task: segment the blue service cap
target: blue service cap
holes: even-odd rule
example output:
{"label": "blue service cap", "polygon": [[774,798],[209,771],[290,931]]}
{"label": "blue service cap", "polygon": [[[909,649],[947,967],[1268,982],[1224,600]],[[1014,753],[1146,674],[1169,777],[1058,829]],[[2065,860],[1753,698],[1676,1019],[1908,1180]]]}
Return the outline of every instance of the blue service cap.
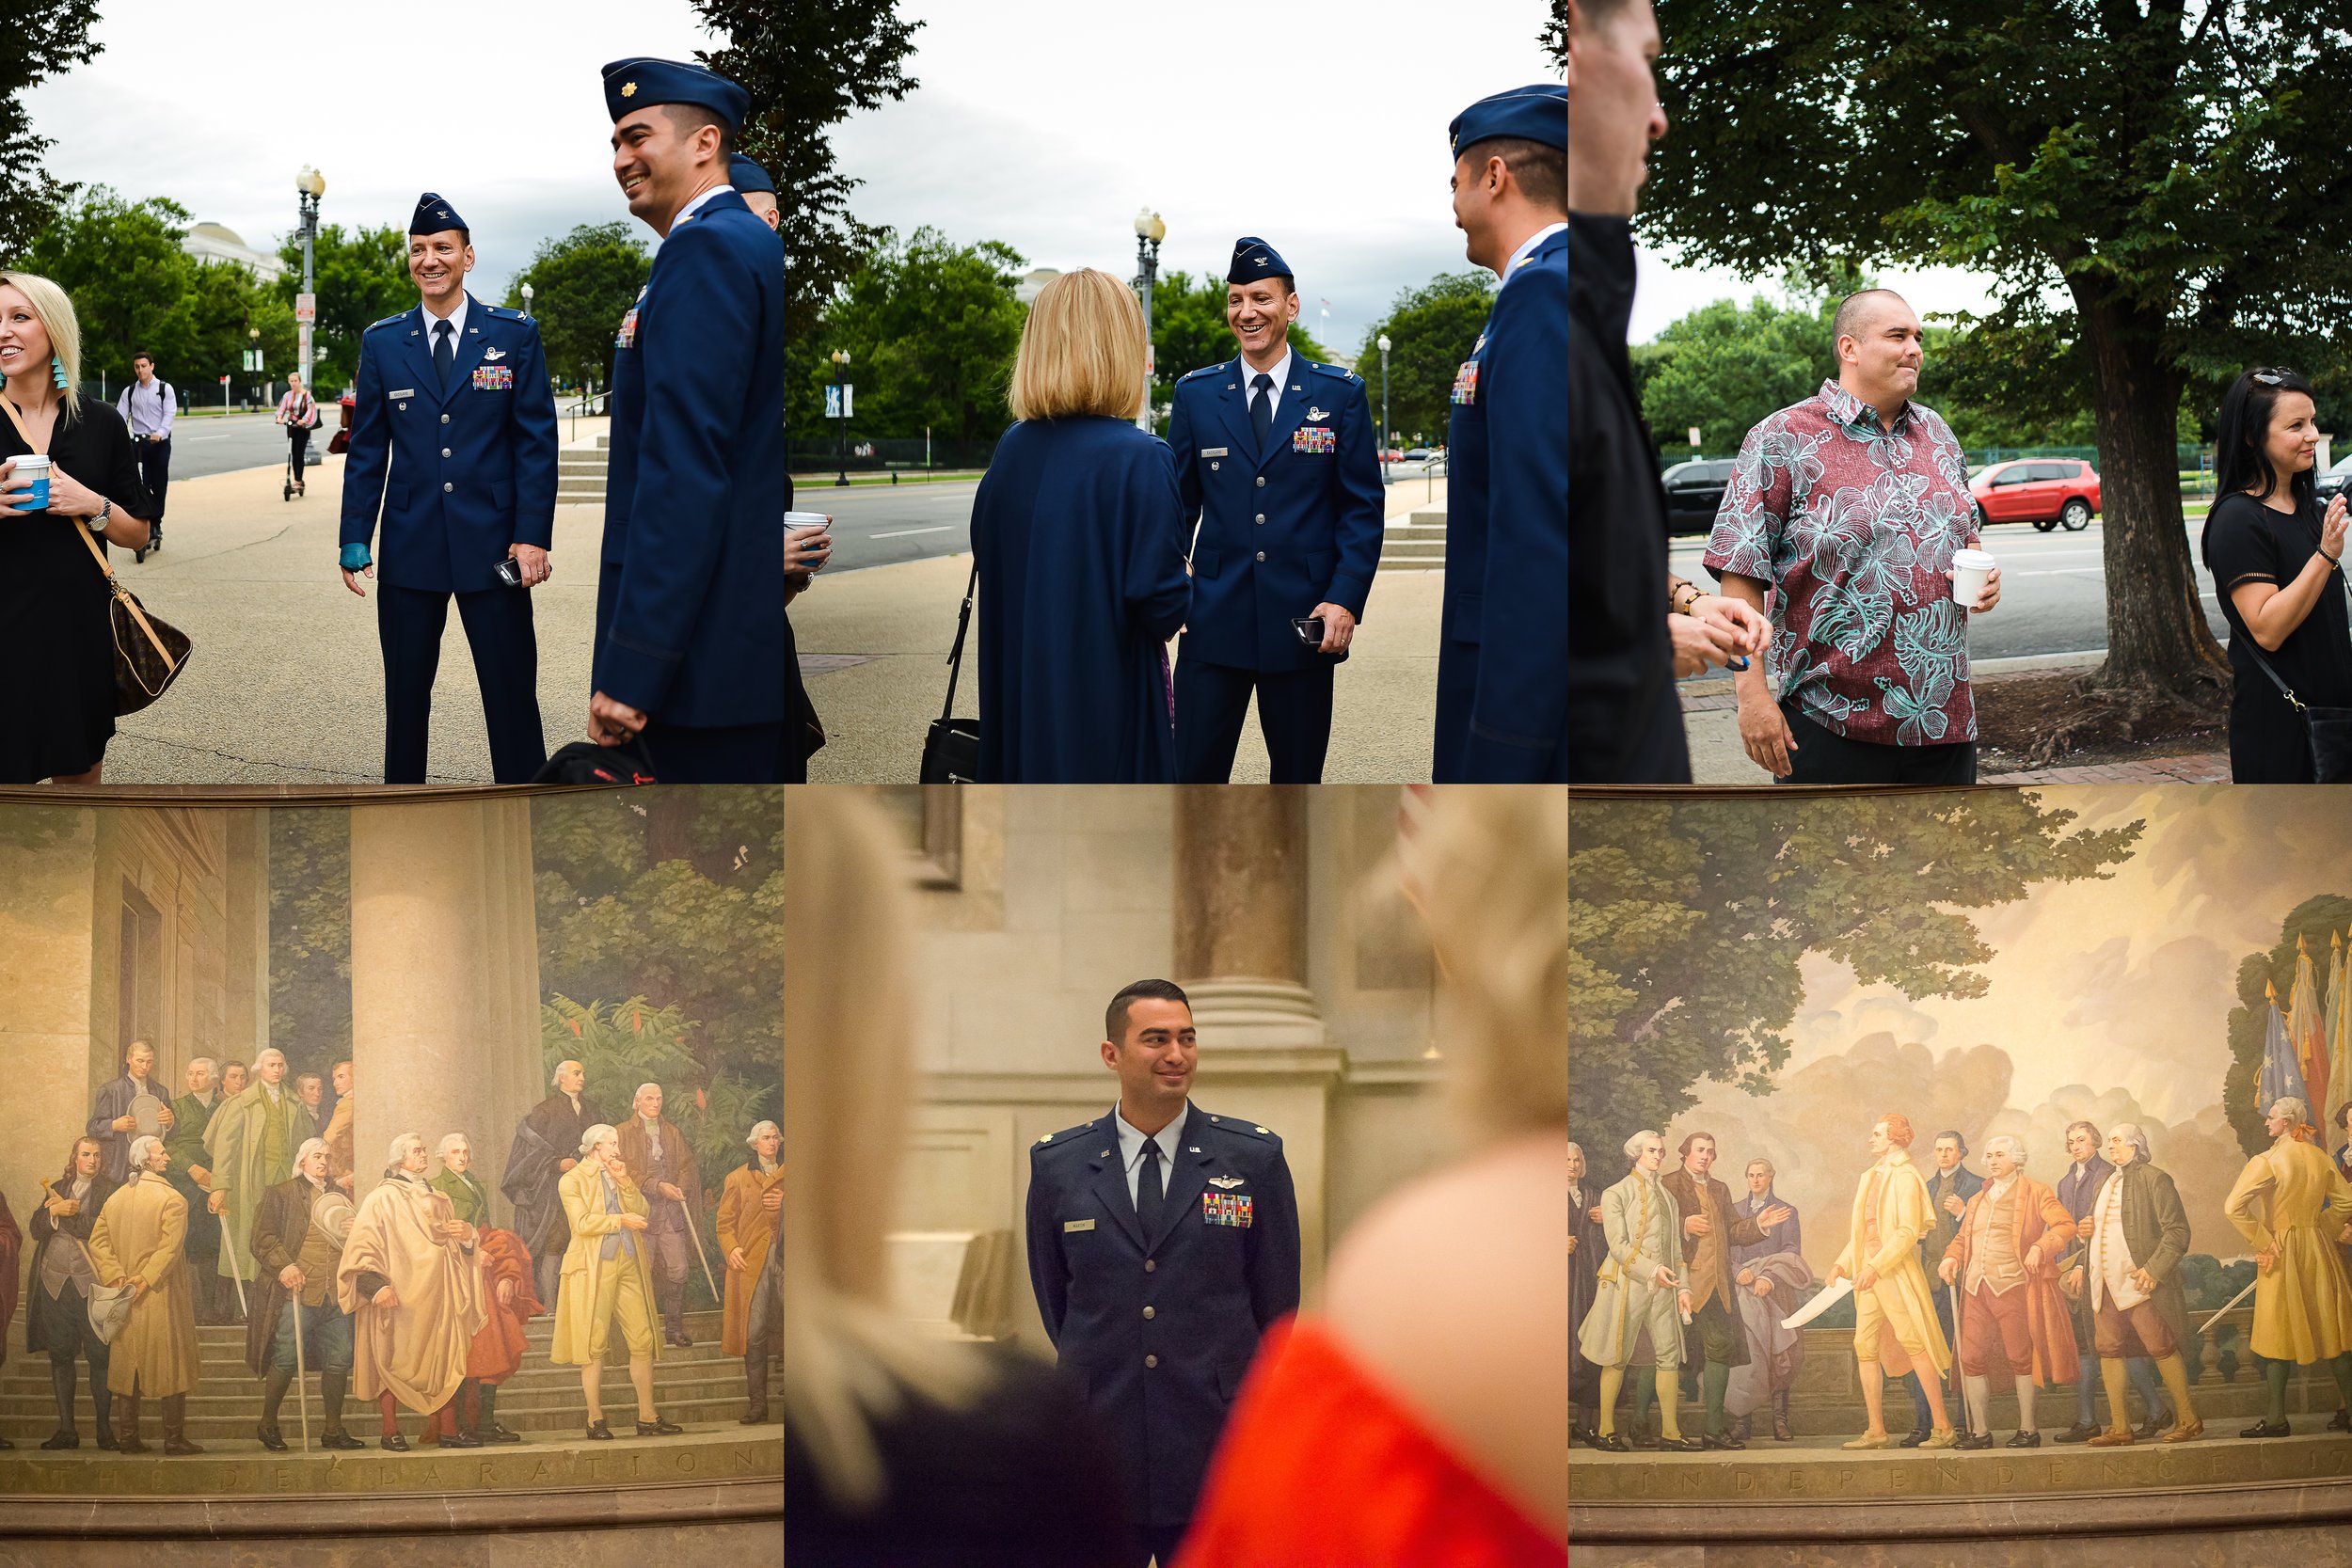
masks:
{"label": "blue service cap", "polygon": [[602,68],[603,87],[609,112],[615,123],[634,110],[656,104],[687,103],[704,106],[722,116],[731,132],[739,135],[749,109],[749,95],[743,87],[698,64],[634,56],[610,63]]}
{"label": "blue service cap", "polygon": [[1291,267],[1264,240],[1252,236],[1245,236],[1236,242],[1227,279],[1228,283],[1239,283],[1278,276],[1293,276]]}
{"label": "blue service cap", "polygon": [[729,166],[729,183],[738,194],[759,193],[776,194],[776,187],[765,169],[757,163],[740,153],[731,154]]}
{"label": "blue service cap", "polygon": [[453,230],[469,230],[469,227],[450,202],[436,193],[426,192],[419,198],[407,232],[412,235],[426,235]]}
{"label": "blue service cap", "polygon": [[1501,92],[1476,102],[1455,118],[1449,127],[1451,149],[1457,159],[1470,145],[1492,137],[1518,137],[1565,150],[1566,146],[1566,89],[1563,84],[1538,84]]}

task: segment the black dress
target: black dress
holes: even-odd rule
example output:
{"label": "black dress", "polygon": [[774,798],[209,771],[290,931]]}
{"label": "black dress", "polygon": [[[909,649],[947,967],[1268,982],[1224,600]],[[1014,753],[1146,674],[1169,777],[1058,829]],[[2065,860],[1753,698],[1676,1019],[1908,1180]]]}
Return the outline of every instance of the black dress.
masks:
{"label": "black dress", "polygon": [[[107,543],[78,519],[38,515],[0,519],[0,679],[21,719],[0,729],[0,784],[24,784],[85,772],[100,762],[115,728],[114,657],[104,575],[73,531],[82,531],[103,552]],[[127,428],[117,410],[97,400],[82,398],[77,416],[68,422],[61,408],[48,452],[57,467],[132,515],[146,517],[149,506]],[[0,416],[0,461],[28,454],[28,448],[11,420]]]}
{"label": "black dress", "polygon": [[874,1432],[885,1480],[885,1497],[872,1513],[847,1514],[831,1500],[787,1418],[785,1560],[795,1568],[1101,1568],[1120,1562],[1128,1545],[1122,1491],[1106,1444],[1082,1397],[1051,1369],[1019,1355],[991,1354],[1000,1375],[968,1413],[911,1402]]}
{"label": "black dress", "polygon": [[[2318,548],[2322,515],[2314,506],[2280,513],[2240,492],[2218,499],[2209,513],[2202,547],[2230,631],[2229,655],[2234,674],[2229,728],[2233,783],[2313,783],[2315,771],[2302,719],[2255,661],[2259,650],[2232,600],[2233,589],[2247,582],[2291,583]],[[2342,571],[2332,574],[2312,610],[2275,652],[2260,654],[2300,701],[2312,706],[2352,706],[2352,614],[2348,614]]]}

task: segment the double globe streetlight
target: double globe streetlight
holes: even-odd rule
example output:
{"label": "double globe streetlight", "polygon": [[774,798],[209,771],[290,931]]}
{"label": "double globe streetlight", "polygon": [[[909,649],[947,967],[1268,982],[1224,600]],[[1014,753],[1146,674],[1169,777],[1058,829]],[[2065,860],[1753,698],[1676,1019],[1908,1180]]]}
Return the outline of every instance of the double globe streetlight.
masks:
{"label": "double globe streetlight", "polygon": [[1144,399],[1136,422],[1147,432],[1152,429],[1151,391],[1154,366],[1152,333],[1153,286],[1155,281],[1158,250],[1168,230],[1157,213],[1146,207],[1139,210],[1133,225],[1138,243],[1138,281],[1146,330],[1146,357]]}

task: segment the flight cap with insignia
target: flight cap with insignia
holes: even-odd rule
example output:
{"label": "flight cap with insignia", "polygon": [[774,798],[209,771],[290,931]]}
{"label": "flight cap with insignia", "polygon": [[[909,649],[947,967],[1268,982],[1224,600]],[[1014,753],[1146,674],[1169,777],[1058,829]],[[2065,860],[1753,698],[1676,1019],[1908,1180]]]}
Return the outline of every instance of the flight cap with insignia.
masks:
{"label": "flight cap with insignia", "polygon": [[739,134],[750,106],[745,88],[698,64],[634,56],[605,65],[602,71],[604,92],[612,119],[616,123],[634,111],[653,104],[689,103],[710,109],[726,122],[731,134]]}
{"label": "flight cap with insignia", "polygon": [[740,153],[735,153],[730,156],[728,183],[739,194],[766,193],[776,194],[776,188],[771,177],[760,165]]}
{"label": "flight cap with insignia", "polygon": [[1264,240],[1252,236],[1244,236],[1236,242],[1228,277],[1228,283],[1240,283],[1275,277],[1294,277],[1289,264]]}
{"label": "flight cap with insignia", "polygon": [[1520,138],[1565,151],[1566,143],[1566,90],[1565,85],[1546,83],[1511,89],[1480,100],[1462,112],[1449,125],[1450,147],[1457,159],[1465,149],[1477,142],[1495,137]]}
{"label": "flight cap with insignia", "polygon": [[469,227],[451,203],[436,193],[426,192],[419,199],[408,229],[409,235],[427,235],[451,230],[469,230]]}

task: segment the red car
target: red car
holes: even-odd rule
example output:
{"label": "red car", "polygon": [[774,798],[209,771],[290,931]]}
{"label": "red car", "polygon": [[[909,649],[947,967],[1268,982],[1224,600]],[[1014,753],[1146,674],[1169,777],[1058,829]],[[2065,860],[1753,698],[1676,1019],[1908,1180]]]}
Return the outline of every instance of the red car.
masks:
{"label": "red car", "polygon": [[2101,481],[2093,467],[2084,460],[2026,458],[1987,466],[1970,481],[1979,527],[2001,522],[2029,522],[2044,533],[2061,526],[2069,531],[2082,531],[2101,508]]}

